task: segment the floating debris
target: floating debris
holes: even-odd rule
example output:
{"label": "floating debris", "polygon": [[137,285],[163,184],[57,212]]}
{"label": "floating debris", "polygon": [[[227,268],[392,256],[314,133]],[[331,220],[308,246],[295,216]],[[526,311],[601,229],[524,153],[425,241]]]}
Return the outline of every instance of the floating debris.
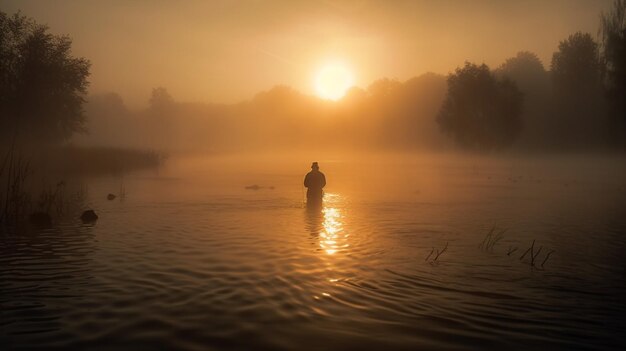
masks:
{"label": "floating debris", "polygon": [[275,188],[274,186],[270,186],[266,187],[257,185],[258,184],[252,184],[254,185],[245,186],[244,188],[248,190],[258,190],[266,188],[272,190],[276,189]]}

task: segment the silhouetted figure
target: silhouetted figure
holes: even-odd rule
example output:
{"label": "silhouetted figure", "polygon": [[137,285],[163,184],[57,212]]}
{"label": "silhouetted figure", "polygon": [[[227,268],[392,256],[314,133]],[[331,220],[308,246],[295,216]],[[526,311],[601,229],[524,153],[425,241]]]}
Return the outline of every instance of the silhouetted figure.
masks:
{"label": "silhouetted figure", "polygon": [[324,174],[319,171],[319,167],[317,162],[313,162],[311,167],[312,169],[305,177],[304,182],[304,186],[307,187],[307,205],[321,205],[323,196],[323,188],[326,184],[326,180]]}

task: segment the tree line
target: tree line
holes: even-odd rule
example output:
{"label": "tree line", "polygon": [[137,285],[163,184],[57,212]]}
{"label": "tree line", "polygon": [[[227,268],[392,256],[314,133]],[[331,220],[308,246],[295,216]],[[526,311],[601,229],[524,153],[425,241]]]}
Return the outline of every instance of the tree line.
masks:
{"label": "tree line", "polygon": [[[449,147],[451,141],[466,149],[488,151],[508,148],[546,150],[626,148],[625,73],[626,29],[624,17],[626,0],[616,0],[609,12],[602,14],[598,42],[588,33],[574,33],[560,42],[547,69],[533,52],[523,51],[493,69],[484,64],[467,62],[446,77],[430,73],[402,82],[383,78],[364,89],[354,88],[339,102],[327,102],[282,86],[260,93],[251,100],[232,105],[183,103],[172,98],[165,88],[154,88],[148,108],[132,112],[118,95],[110,94],[86,98],[90,63],[87,59],[72,57],[70,37],[51,35],[48,28],[18,13],[12,16],[0,12],[0,134],[3,140],[19,137],[37,142],[60,143],[72,140],[95,143],[122,143],[128,146],[173,149],[242,150],[246,149],[323,146],[332,148],[341,146],[404,149]],[[88,129],[90,136],[80,135]]]}
{"label": "tree line", "polygon": [[[535,54],[527,51],[521,52],[494,70],[486,66],[467,63],[448,76],[448,93],[437,118],[441,130],[452,137],[460,145],[469,149],[488,150],[499,149],[516,145],[521,148],[558,149],[606,149],[610,147],[623,147],[626,140],[626,116],[624,112],[624,77],[618,77],[626,61],[620,60],[601,47],[588,33],[577,32],[560,42],[557,51],[553,54],[549,71],[545,70],[541,62]],[[617,1],[621,8],[615,8],[613,14],[623,12],[624,1]],[[604,48],[616,44],[604,42]],[[624,42],[623,21],[621,38]],[[605,30],[615,31],[615,26]]]}

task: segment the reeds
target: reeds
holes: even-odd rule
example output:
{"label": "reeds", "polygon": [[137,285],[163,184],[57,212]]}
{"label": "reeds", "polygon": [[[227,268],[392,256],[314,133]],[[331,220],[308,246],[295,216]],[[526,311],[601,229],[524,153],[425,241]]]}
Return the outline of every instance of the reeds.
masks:
{"label": "reeds", "polygon": [[496,224],[494,224],[483,240],[479,246],[482,249],[488,251],[493,251],[494,246],[504,237],[504,233],[509,229],[507,228],[497,230]]}
{"label": "reeds", "polygon": [[518,250],[518,248],[516,247],[509,246],[509,247],[507,251],[507,256],[509,256]]}
{"label": "reeds", "polygon": [[52,215],[60,216],[68,212],[72,205],[82,203],[85,197],[86,191],[80,189],[74,193],[67,193],[65,181],[60,181],[51,186],[44,178],[40,189],[35,190],[32,185],[31,179],[34,173],[29,160],[19,151],[12,144],[2,158],[0,166],[0,225],[3,229],[16,227],[28,217],[35,223],[49,223]]}
{"label": "reeds", "polygon": [[42,213],[50,214],[53,212],[59,215],[63,214],[68,210],[69,206],[69,200],[66,196],[65,185],[65,181],[58,181],[55,187],[50,186],[44,182],[42,188],[40,195],[39,194],[38,208]]}
{"label": "reeds", "polygon": [[[543,268],[546,263],[555,250],[551,250],[545,255],[541,264],[538,264],[540,255],[544,249],[541,245],[537,250],[535,247],[536,240],[533,240],[530,246],[518,259],[522,262],[526,257],[530,257],[529,263],[531,267],[544,269]],[[491,252],[497,243],[502,240],[507,229],[507,228],[498,230],[496,225],[494,224],[479,245],[480,249]],[[518,251],[518,246],[509,246],[506,252],[506,256],[511,256]],[[432,254],[434,252],[434,248]]]}
{"label": "reeds", "polygon": [[122,178],[120,184],[120,188],[119,193],[120,201],[124,201],[126,197],[126,190],[123,177]]}
{"label": "reeds", "polygon": [[[539,248],[535,253],[535,241],[534,239],[531,245],[524,253],[520,258],[519,258],[521,262],[529,253],[530,255],[530,265],[533,267],[537,267],[535,263],[537,258],[541,252],[543,248],[543,246],[539,247]],[[546,255],[539,268],[543,268],[545,264],[553,253],[556,251],[554,250],[550,250]]]}
{"label": "reeds", "polygon": [[0,223],[6,225],[15,223],[27,213],[30,209],[30,200],[29,195],[26,191],[26,182],[29,175],[31,174],[29,161],[20,153],[15,150],[13,143],[6,154],[0,167],[0,179],[5,184],[0,184]]}
{"label": "reeds", "polygon": [[433,247],[430,253],[426,258],[425,261],[429,262],[428,261],[430,257],[434,255],[433,259],[428,263],[434,264],[445,251],[446,253],[448,246],[448,242],[446,242],[446,244],[443,249],[440,250]]}

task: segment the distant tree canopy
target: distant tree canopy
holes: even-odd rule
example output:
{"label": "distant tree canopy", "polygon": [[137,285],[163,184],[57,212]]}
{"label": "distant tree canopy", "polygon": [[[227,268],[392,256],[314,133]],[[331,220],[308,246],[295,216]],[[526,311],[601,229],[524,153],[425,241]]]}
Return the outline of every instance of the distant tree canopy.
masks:
{"label": "distant tree canopy", "polygon": [[602,57],[605,63],[606,77],[606,87],[613,134],[613,141],[626,146],[626,0],[615,0],[613,7],[609,13],[601,15],[601,24],[600,31],[602,38]]}
{"label": "distant tree canopy", "polygon": [[503,148],[511,145],[519,134],[522,126],[520,116],[522,109],[523,95],[512,81],[508,79],[497,79],[485,64],[479,65],[466,62],[464,68],[457,68],[455,72],[448,77],[448,92],[437,118],[440,127],[443,132],[452,136],[459,145],[467,148],[479,150],[490,150]]}
{"label": "distant tree canopy", "polygon": [[155,114],[160,115],[164,114],[168,112],[172,109],[175,103],[174,100],[165,87],[158,87],[153,89],[149,102],[150,110]]}
{"label": "distant tree canopy", "polygon": [[515,56],[508,59],[495,71],[496,76],[501,78],[505,77],[511,79],[518,87],[524,95],[524,107],[522,113],[523,132],[520,134],[517,145],[525,149],[536,149],[544,147],[550,143],[550,139],[553,137],[554,131],[547,128],[548,122],[553,116],[553,112],[551,108],[552,96],[550,73],[545,69],[543,64],[535,53],[527,51],[520,51]]}
{"label": "distant tree canopy", "polygon": [[58,36],[48,33],[48,28],[18,13],[10,16],[0,10],[0,137],[4,140],[10,139],[13,135],[33,140],[49,142],[66,140],[75,132],[83,130],[84,118],[82,106],[87,89],[90,64],[85,58],[76,58],[71,55],[71,39],[66,36]]}
{"label": "distant tree canopy", "polygon": [[601,63],[599,57],[598,45],[588,33],[577,32],[577,33],[570,35],[568,39],[561,41],[558,47],[558,51],[553,54],[551,66],[552,74],[556,89],[566,92],[570,90],[577,91],[584,91],[595,90],[601,83]]}
{"label": "distant tree canopy", "polygon": [[496,70],[496,74],[502,77],[506,77],[514,81],[525,95],[537,93],[545,89],[549,80],[549,76],[542,63],[536,54],[528,51],[519,51],[516,56],[508,59]]}
{"label": "distant tree canopy", "polygon": [[558,44],[558,51],[553,54],[551,66],[554,94],[554,114],[553,120],[557,133],[554,137],[555,143],[562,147],[581,147],[585,148],[591,145],[599,145],[606,140],[608,129],[605,107],[605,99],[602,92],[602,65],[600,59],[598,45],[588,33],[577,32]]}

